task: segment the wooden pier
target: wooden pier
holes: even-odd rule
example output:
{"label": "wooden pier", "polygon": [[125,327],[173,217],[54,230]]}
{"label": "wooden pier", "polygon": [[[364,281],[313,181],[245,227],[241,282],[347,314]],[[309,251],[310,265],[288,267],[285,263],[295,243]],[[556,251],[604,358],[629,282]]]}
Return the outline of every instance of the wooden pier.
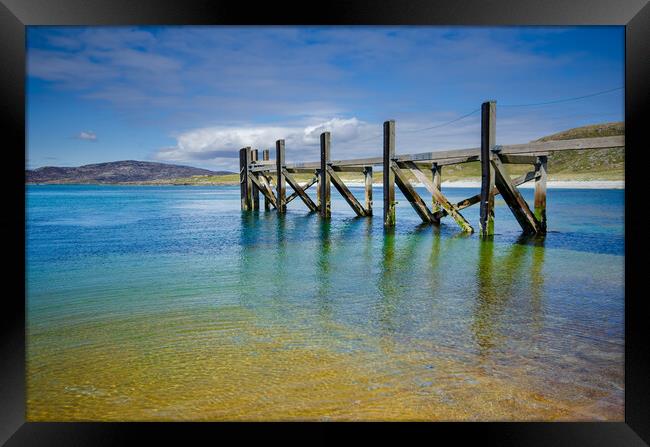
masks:
{"label": "wooden pier", "polygon": [[[557,151],[614,148],[624,148],[624,136],[561,140],[500,146],[496,144],[496,101],[488,101],[481,105],[481,147],[475,148],[405,154],[397,154],[395,120],[386,121],[383,125],[383,157],[341,160],[331,160],[331,132],[325,132],[320,135],[320,161],[285,163],[285,140],[276,140],[275,161],[271,161],[269,149],[263,150],[262,161],[258,157],[258,151],[248,147],[240,149],[240,171],[241,207],[243,211],[259,210],[259,194],[264,196],[265,210],[275,209],[280,213],[285,213],[287,203],[299,198],[310,212],[319,213],[322,218],[331,218],[331,185],[335,187],[359,218],[372,216],[373,193],[372,188],[373,166],[383,166],[383,220],[386,227],[396,226],[395,184],[424,223],[437,225],[445,216],[450,216],[463,231],[470,233],[475,230],[461,211],[478,203],[480,209],[478,226],[481,236],[494,235],[494,198],[500,193],[525,234],[537,234],[546,232],[546,197],[547,161],[550,154]],[[480,160],[482,181],[480,193],[456,203],[450,202],[441,191],[443,167]],[[364,175],[365,195],[363,204],[355,197],[337,173],[354,172]],[[417,192],[405,172],[410,172],[431,193],[431,208]],[[517,187],[530,181],[535,181],[534,205],[532,210]],[[505,168],[505,164],[522,164],[531,166],[530,172],[512,179]],[[314,177],[301,185],[292,175],[310,173]],[[318,201],[313,201],[306,191],[316,184]],[[287,184],[293,192],[287,196],[286,191]]]}

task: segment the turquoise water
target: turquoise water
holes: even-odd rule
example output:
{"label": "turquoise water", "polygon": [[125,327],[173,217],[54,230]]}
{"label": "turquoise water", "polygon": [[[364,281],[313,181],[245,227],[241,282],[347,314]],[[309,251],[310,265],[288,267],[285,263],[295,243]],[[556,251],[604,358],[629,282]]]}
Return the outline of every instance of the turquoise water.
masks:
{"label": "turquoise water", "polygon": [[[375,190],[375,218],[358,218],[334,190],[331,221],[309,213],[298,199],[290,203],[285,217],[271,212],[241,213],[238,186],[28,186],[27,199],[27,345],[28,419],[35,420],[310,419],[505,420],[623,420],[624,274],[624,192],[620,190],[548,190],[548,235],[542,240],[524,240],[507,206],[497,197],[494,242],[463,235],[449,217],[439,227],[423,226],[403,196],[398,195],[397,228],[389,233],[382,228],[381,189]],[[477,193],[473,188],[444,189],[449,200],[456,201]],[[462,213],[478,229],[478,207]],[[532,203],[532,190],[522,189],[524,196]],[[351,188],[361,198],[362,188]]]}

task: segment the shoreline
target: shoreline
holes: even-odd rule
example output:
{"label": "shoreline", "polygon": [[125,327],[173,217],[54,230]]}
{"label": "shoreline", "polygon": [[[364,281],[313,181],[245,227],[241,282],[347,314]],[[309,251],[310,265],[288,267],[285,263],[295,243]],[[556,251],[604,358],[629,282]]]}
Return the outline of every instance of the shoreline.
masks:
{"label": "shoreline", "polygon": [[[547,183],[547,189],[625,189],[625,184],[624,180],[549,180]],[[480,180],[454,180],[452,181],[444,181],[440,184],[442,188],[480,188],[481,184]],[[524,188],[533,189],[535,184],[533,180],[519,186],[518,188]],[[354,181],[349,181],[345,184],[352,186],[364,186],[364,182]],[[425,188],[424,184],[419,182],[412,182],[413,186]],[[378,185],[376,183],[372,185]]]}
{"label": "shoreline", "polygon": [[[547,189],[625,189],[625,184],[624,180],[549,180],[547,183]],[[228,182],[220,183],[182,183],[162,182],[160,183],[26,183],[27,186],[63,185],[80,186],[235,186],[239,183],[232,183]],[[451,181],[443,181],[441,185],[444,188],[480,188],[481,184],[480,180],[453,180]],[[361,187],[365,186],[364,182],[353,180],[344,181],[348,186]],[[519,186],[519,188],[526,188],[530,189],[534,188],[535,181],[531,181]],[[423,183],[417,182],[412,182],[413,186],[418,187],[425,187]],[[373,188],[382,187],[382,182],[373,183]]]}
{"label": "shoreline", "polygon": [[[625,184],[624,180],[547,180],[547,189],[625,189]],[[467,187],[473,187],[480,188],[481,184],[480,181],[467,181],[464,180],[460,181],[442,182],[442,187],[456,188]],[[527,188],[532,189],[536,186],[534,181],[530,181],[517,187],[519,188]]]}

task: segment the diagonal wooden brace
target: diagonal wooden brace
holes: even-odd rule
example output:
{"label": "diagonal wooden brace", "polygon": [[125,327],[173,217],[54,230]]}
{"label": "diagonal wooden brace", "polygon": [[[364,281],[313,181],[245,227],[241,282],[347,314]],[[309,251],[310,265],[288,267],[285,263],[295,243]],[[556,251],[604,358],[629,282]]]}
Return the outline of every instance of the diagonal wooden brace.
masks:
{"label": "diagonal wooden brace", "polygon": [[252,173],[250,177],[252,182],[256,185],[259,190],[272,205],[276,208],[276,200],[271,188],[266,179],[263,175],[257,174]]}
{"label": "diagonal wooden brace", "polygon": [[533,234],[542,232],[541,225],[530,209],[526,201],[513,183],[498,156],[492,158],[491,163],[495,172],[495,185],[525,233]]}
{"label": "diagonal wooden brace", "polygon": [[362,217],[367,215],[365,208],[363,207],[343,182],[338,175],[334,172],[332,168],[328,164],[327,169],[330,176],[331,182],[358,216]]}
{"label": "diagonal wooden brace", "polygon": [[[419,168],[415,163],[410,161],[402,163],[406,168],[410,169],[415,176],[429,191],[437,202],[456,222],[463,231],[469,233],[473,233],[474,230],[467,220],[463,217],[455,206],[450,202],[433,183]],[[435,214],[433,214],[435,220]]]}
{"label": "diagonal wooden brace", "polygon": [[426,204],[414,189],[405,175],[399,167],[396,162],[392,161],[391,164],[391,169],[395,177],[395,182],[424,223],[439,223],[434,218],[433,214],[431,213]]}
{"label": "diagonal wooden brace", "polygon": [[[455,204],[455,206],[459,211],[480,202],[481,194],[477,194]],[[529,181],[537,178],[539,174],[533,171],[529,171],[528,173],[524,174],[517,178],[511,181],[515,187],[520,185]],[[440,219],[448,215],[448,214],[445,210],[441,210],[434,213],[434,216]],[[495,186],[495,188],[493,192],[497,196],[499,193]]]}
{"label": "diagonal wooden brace", "polygon": [[318,208],[316,205],[296,180],[288,173],[286,169],[283,168],[282,172],[287,182],[294,190],[309,209],[312,212],[317,212]]}
{"label": "diagonal wooden brace", "polygon": [[[311,179],[306,183],[302,186],[302,190],[305,191],[318,182],[318,176],[315,176],[315,177]],[[287,204],[299,196],[297,192],[294,191],[292,194],[287,197],[286,202]]]}
{"label": "diagonal wooden brace", "polygon": [[260,181],[266,188],[270,196],[264,196],[267,197],[272,197],[272,200],[269,200],[270,204],[277,210],[277,199],[274,192],[275,190],[275,184],[272,180],[272,177],[266,173],[262,173],[257,177]]}

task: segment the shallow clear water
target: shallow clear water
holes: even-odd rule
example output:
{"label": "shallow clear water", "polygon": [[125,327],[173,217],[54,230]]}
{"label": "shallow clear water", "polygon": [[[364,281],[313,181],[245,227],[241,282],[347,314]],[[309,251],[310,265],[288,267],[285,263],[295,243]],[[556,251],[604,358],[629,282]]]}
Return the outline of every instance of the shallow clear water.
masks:
{"label": "shallow clear water", "polygon": [[[328,222],[308,212],[299,200],[291,202],[286,217],[272,212],[241,213],[238,187],[51,186],[28,186],[27,201],[27,390],[28,420],[293,420],[396,420],[623,420],[624,192],[616,190],[548,190],[549,233],[544,240],[521,240],[516,221],[498,197],[494,242],[480,241],[477,235],[464,236],[448,217],[439,228],[422,225],[406,200],[398,194],[397,229],[387,234],[382,226],[381,189],[375,190],[375,218],[358,218],[333,189],[332,218]],[[454,202],[478,192],[470,188],[443,191]],[[462,212],[478,228],[478,206]],[[521,190],[530,203],[533,190]]]}

